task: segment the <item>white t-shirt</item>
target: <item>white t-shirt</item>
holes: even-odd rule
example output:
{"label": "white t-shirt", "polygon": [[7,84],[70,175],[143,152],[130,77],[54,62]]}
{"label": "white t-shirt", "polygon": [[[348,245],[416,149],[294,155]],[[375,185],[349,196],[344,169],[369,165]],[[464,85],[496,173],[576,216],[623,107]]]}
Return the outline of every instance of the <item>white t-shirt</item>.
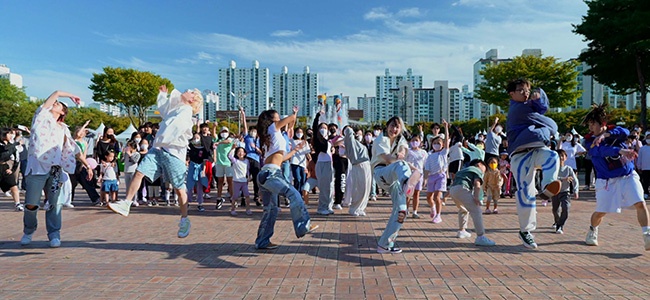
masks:
{"label": "white t-shirt", "polygon": [[414,149],[409,149],[406,158],[406,162],[410,163],[422,173],[424,169],[424,165],[428,155],[426,151],[422,149],[412,150]]}
{"label": "white t-shirt", "polygon": [[571,142],[564,142],[560,145],[560,149],[562,149],[566,152],[567,156],[567,158],[565,162],[565,164],[575,170],[577,170],[576,154],[582,152],[586,152],[586,150],[580,143],[576,143],[575,147],[571,145]]}
{"label": "white t-shirt", "polygon": [[271,142],[270,140],[270,145],[266,150],[265,154],[265,158],[270,156],[278,152],[282,152],[284,153],[287,148],[287,142],[281,132],[276,127],[274,122],[268,128],[267,132],[270,136]]}
{"label": "white t-shirt", "polygon": [[240,160],[236,158],[232,155],[228,156],[232,164],[231,166],[233,171],[233,181],[235,182],[244,183],[248,181],[249,162],[248,159]]}
{"label": "white t-shirt", "polygon": [[117,178],[115,170],[115,167],[110,163],[106,163],[102,162],[100,166],[100,171],[102,175],[102,179],[105,181],[106,180],[116,180]]}
{"label": "white t-shirt", "polygon": [[447,158],[449,151],[448,147],[436,152],[430,152],[425,163],[424,169],[431,174],[442,173],[446,173],[448,168],[448,158]]}
{"label": "white t-shirt", "polygon": [[304,145],[302,149],[294,154],[291,158],[290,160],[290,164],[300,166],[304,168],[306,167],[307,160],[306,157],[310,152],[311,150],[309,145],[310,144],[305,141],[301,140],[294,140],[296,139],[292,140],[292,148],[293,148],[297,147],[299,143],[304,142]]}

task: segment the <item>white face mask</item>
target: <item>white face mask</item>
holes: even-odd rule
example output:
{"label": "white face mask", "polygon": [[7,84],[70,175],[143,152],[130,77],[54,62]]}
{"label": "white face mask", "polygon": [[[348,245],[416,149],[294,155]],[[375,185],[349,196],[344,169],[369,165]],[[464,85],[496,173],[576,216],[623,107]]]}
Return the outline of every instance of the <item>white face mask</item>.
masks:
{"label": "white face mask", "polygon": [[356,138],[358,141],[362,141],[362,136],[361,135],[357,135]]}
{"label": "white face mask", "polygon": [[442,145],[435,143],[437,144],[433,144],[432,146],[434,151],[438,151],[441,150],[442,146]]}
{"label": "white face mask", "polygon": [[135,138],[134,141],[139,144],[141,142],[141,138]]}
{"label": "white face mask", "polygon": [[328,130],[323,128],[319,130],[320,134],[324,137],[328,137]]}
{"label": "white face mask", "polygon": [[224,139],[228,137],[229,135],[230,134],[223,132],[225,133],[221,133],[220,136],[220,137]]}
{"label": "white face mask", "polygon": [[645,139],[646,145],[650,145],[650,139],[646,139],[646,141]]}
{"label": "white face mask", "polygon": [[571,141],[573,137],[572,135],[566,135],[565,138],[566,141]]}
{"label": "white face mask", "polygon": [[500,133],[502,132],[503,128],[501,126],[497,126],[496,128],[495,126],[495,133],[499,134]]}
{"label": "white face mask", "polygon": [[365,137],[365,141],[368,143],[370,143],[372,140],[372,136],[370,135],[366,135]]}
{"label": "white face mask", "polygon": [[382,132],[379,130],[375,130],[374,133],[375,136],[377,136]]}
{"label": "white face mask", "polygon": [[195,139],[191,142],[196,146],[197,146],[201,144],[201,140],[199,139]]}
{"label": "white face mask", "polygon": [[303,133],[296,133],[296,137],[299,139],[301,139],[303,137]]}

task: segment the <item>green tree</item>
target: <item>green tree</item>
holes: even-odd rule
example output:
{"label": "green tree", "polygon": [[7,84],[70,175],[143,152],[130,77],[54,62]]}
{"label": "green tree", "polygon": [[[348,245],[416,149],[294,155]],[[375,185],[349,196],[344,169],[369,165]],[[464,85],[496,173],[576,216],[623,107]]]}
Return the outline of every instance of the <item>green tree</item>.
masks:
{"label": "green tree", "polygon": [[[20,107],[28,102],[27,97],[24,90],[15,86],[10,83],[9,79],[4,78],[0,78],[0,113],[0,126],[11,126],[19,124],[28,125],[31,123],[31,116],[33,116],[34,111],[27,113],[20,109]],[[27,123],[24,119],[26,115],[29,115]]]}
{"label": "green tree", "polygon": [[109,115],[106,113],[94,108],[82,107],[77,107],[73,108],[70,108],[70,111],[66,117],[66,122],[70,127],[71,131],[74,131],[74,127],[83,125],[87,120],[91,120],[88,126],[90,128],[97,128],[102,123],[109,127],[112,127],[118,134],[126,129],[130,125],[131,121],[128,117],[117,117]]}
{"label": "green tree", "polygon": [[[146,122],[146,110],[150,107],[156,104],[159,86],[166,85],[170,90],[174,88],[169,80],[152,73],[130,69],[107,67],[106,66],[101,74],[93,73],[92,83],[89,87],[93,92],[93,100],[111,105],[122,105],[127,112],[128,118],[137,126]],[[133,118],[137,117],[137,123]]]}
{"label": "green tree", "polygon": [[573,32],[582,35],[588,43],[588,49],[580,54],[579,59],[592,67],[584,73],[592,76],[599,82],[613,89],[616,93],[627,94],[634,92],[639,92],[641,96],[641,106],[640,121],[645,129],[647,124],[646,119],[647,112],[645,76],[650,70],[650,1],[644,0],[585,0],[588,7],[587,15],[582,17],[582,23],[574,26]]}
{"label": "green tree", "polygon": [[486,82],[484,84],[480,84],[476,90],[476,97],[481,100],[488,103],[497,105],[505,111],[509,109],[509,101],[510,97],[506,91],[507,84],[512,80],[519,78],[525,78],[531,81],[533,88],[542,88],[548,95],[551,107],[565,107],[575,104],[575,100],[580,96],[581,92],[576,89],[578,83],[576,79],[578,74],[576,70],[578,63],[577,61],[571,60],[564,62],[558,62],[556,58],[552,57],[539,57],[531,55],[514,57],[512,61],[491,65],[479,73],[483,75]]}

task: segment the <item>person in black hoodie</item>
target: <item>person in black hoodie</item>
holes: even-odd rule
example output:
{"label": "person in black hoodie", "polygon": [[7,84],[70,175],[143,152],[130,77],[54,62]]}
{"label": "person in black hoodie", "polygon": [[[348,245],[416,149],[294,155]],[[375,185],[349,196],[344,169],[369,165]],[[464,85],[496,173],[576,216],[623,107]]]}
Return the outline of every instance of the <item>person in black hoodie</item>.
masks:
{"label": "person in black hoodie", "polygon": [[325,113],[322,111],[315,115],[312,128],[314,134],[312,141],[313,148],[316,154],[316,166],[315,168],[319,192],[319,196],[317,214],[324,215],[334,214],[333,208],[333,198],[334,178],[332,160],[332,152],[331,154],[332,145],[328,139],[329,135],[327,123],[319,122],[319,117]]}

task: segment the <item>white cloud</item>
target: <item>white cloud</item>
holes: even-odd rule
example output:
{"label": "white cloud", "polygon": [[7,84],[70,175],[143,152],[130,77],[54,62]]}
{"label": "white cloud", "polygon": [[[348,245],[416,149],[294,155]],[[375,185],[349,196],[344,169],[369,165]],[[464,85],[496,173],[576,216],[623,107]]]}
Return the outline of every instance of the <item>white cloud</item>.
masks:
{"label": "white cloud", "polygon": [[364,19],[369,20],[379,20],[388,19],[392,17],[392,14],[388,13],[386,8],[380,7],[372,9],[364,15]]}
{"label": "white cloud", "polygon": [[424,15],[424,14],[419,8],[413,7],[415,8],[408,8],[399,10],[396,16],[401,17],[420,17]]}
{"label": "white cloud", "polygon": [[300,30],[279,30],[271,33],[271,36],[276,37],[293,37],[297,36],[302,35],[302,31]]}

